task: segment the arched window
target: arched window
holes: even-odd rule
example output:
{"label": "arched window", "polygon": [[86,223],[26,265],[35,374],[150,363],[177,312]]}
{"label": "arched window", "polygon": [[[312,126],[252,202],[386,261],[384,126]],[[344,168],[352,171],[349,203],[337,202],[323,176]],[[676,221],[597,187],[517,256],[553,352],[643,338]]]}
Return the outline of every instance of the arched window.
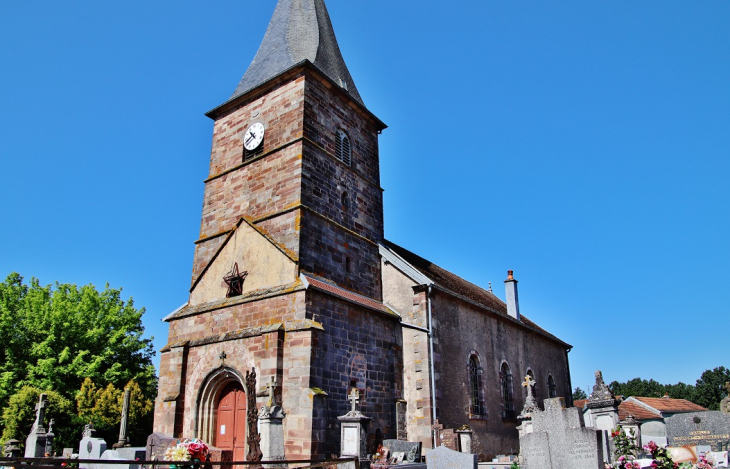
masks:
{"label": "arched window", "polygon": [[469,378],[470,404],[470,416],[486,416],[485,407],[482,398],[482,393],[481,378],[482,370],[480,366],[476,355],[470,355],[468,366]]}
{"label": "arched window", "polygon": [[551,374],[548,377],[547,383],[549,398],[552,398],[557,397],[557,387],[553,378]]}
{"label": "arched window", "polygon": [[351,147],[350,140],[347,134],[342,129],[338,129],[336,137],[336,158],[338,159],[347,165],[351,165]]}
{"label": "arched window", "polygon": [[509,366],[505,361],[501,367],[500,373],[501,385],[501,391],[503,403],[503,419],[509,419],[514,418],[514,410],[512,374]]}

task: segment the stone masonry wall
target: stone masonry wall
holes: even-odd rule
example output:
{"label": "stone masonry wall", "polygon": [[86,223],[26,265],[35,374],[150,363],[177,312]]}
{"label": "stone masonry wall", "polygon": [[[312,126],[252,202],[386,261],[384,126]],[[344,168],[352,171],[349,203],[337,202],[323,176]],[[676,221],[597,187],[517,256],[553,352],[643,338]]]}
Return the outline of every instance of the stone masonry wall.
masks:
{"label": "stone masonry wall", "polygon": [[[300,75],[292,81],[276,86],[267,92],[243,102],[236,108],[215,120],[209,173],[204,193],[200,239],[196,246],[193,274],[193,282],[208,262],[221,242],[217,237],[212,240],[208,238],[231,229],[243,215],[254,220],[273,215],[296,206],[300,200],[300,184],[304,104],[304,76]],[[263,146],[264,156],[244,163],[243,134],[253,122],[262,122],[266,130]],[[275,240],[294,252],[298,252],[296,231],[272,229],[271,233]],[[287,220],[279,225],[291,228],[291,214]],[[277,223],[269,219],[268,225]],[[283,238],[276,238],[280,234],[284,234]]]}
{"label": "stone masonry wall", "polygon": [[[532,371],[537,382],[538,402],[546,397],[548,373],[552,374],[558,389],[558,397],[570,394],[565,351],[562,346],[544,337],[512,323],[508,319],[486,314],[475,307],[438,291],[431,300],[434,320],[436,382],[437,390],[437,417],[446,428],[457,428],[464,424],[469,424],[475,432],[474,437],[475,450],[491,457],[496,454],[516,453],[519,449],[517,420],[502,418],[503,402],[501,392],[500,367],[505,360],[511,369],[513,380],[512,388],[515,414],[521,412],[526,394],[521,383],[528,370]],[[472,351],[476,351],[482,371],[481,384],[487,418],[470,418],[468,361]]]}
{"label": "stone masonry wall", "polygon": [[312,386],[324,390],[328,396],[315,402],[318,406],[314,411],[319,420],[313,424],[319,441],[325,445],[316,453],[323,456],[339,452],[340,428],[337,418],[349,411],[350,406],[346,395],[353,386],[359,390],[361,397],[360,410],[371,420],[367,431],[372,444],[378,429],[385,438],[396,438],[395,415],[395,400],[402,397],[401,333],[397,321],[351,303],[312,290],[307,297],[307,307],[313,314],[313,319],[323,325],[324,331],[319,332],[314,347]]}
{"label": "stone masonry wall", "polygon": [[304,319],[304,291],[287,294],[227,307],[209,312],[193,315],[170,321],[168,343],[193,340],[216,336],[229,332],[234,332],[242,329],[268,325],[279,322],[297,319]]}

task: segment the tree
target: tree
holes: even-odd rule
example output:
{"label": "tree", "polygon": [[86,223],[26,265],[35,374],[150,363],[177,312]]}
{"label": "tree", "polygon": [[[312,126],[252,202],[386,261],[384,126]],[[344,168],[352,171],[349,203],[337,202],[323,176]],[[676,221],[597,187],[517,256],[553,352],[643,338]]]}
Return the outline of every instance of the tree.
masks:
{"label": "tree", "polygon": [[583,391],[580,387],[576,387],[572,395],[572,399],[574,402],[578,400],[581,400],[589,398],[588,397],[585,391]]}
{"label": "tree", "polygon": [[[58,284],[42,287],[36,278],[26,285],[20,275],[13,273],[0,286],[0,336],[4,339],[0,354],[0,409],[4,409],[0,427],[3,431],[8,424],[6,413],[11,397],[27,386],[44,392],[53,391],[73,404],[86,378],[106,389],[110,384],[117,391],[133,380],[137,383],[141,393],[148,400],[154,398],[157,380],[152,362],[153,353],[152,340],[143,338],[144,329],[141,320],[145,308],[136,309],[132,299],[123,302],[120,289],[111,289],[108,284],[102,292],[91,285],[79,287],[72,284]],[[116,396],[104,396],[112,401]],[[29,426],[20,430],[27,433]],[[113,406],[107,403],[109,413]]]}
{"label": "tree", "polygon": [[47,393],[48,404],[44,426],[48,429],[49,420],[54,419],[53,431],[55,435],[54,447],[60,448],[76,446],[78,440],[74,431],[77,423],[73,410],[73,403],[55,391],[43,391],[26,385],[10,397],[8,406],[3,410],[2,418],[5,424],[2,433],[2,442],[12,438],[24,441],[35,419],[35,406],[38,402],[41,392]]}
{"label": "tree", "polygon": [[721,365],[711,370],[706,370],[697,381],[695,387],[695,398],[694,402],[710,410],[719,410],[720,406],[720,401],[727,395],[726,391],[725,384],[730,381],[730,371]]}

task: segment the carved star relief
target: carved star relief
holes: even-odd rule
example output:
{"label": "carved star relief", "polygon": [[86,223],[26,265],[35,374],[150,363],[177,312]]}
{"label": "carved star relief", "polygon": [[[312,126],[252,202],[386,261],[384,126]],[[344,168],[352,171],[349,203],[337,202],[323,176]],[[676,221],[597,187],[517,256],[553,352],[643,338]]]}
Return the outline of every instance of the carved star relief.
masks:
{"label": "carved star relief", "polygon": [[224,276],[223,280],[227,284],[228,288],[226,296],[228,298],[242,295],[242,289],[244,281],[248,273],[247,271],[239,272],[238,264],[235,263],[232,270]]}

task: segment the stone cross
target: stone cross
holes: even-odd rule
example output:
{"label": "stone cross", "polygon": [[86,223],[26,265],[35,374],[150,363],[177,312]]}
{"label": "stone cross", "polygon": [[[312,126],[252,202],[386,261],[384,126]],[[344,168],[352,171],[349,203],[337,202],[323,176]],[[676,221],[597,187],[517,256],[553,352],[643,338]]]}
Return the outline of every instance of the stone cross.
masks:
{"label": "stone cross", "polygon": [[39,396],[39,400],[35,407],[36,413],[36,419],[34,427],[36,428],[42,428],[43,425],[43,421],[45,417],[45,409],[48,405],[47,396],[44,392]]}
{"label": "stone cross", "polygon": [[518,417],[518,419],[525,420],[530,419],[533,412],[539,409],[539,408],[533,394],[533,389],[536,383],[533,378],[528,374],[523,381],[522,386],[526,388],[528,394],[525,400],[524,408]]}
{"label": "stone cross", "polygon": [[359,394],[358,390],[356,388],[352,388],[352,389],[348,397],[348,401],[350,401],[351,405],[351,412],[355,412],[357,404],[359,404],[360,401]]}
{"label": "stone cross", "polygon": [[527,375],[524,380],[522,384],[523,387],[526,387],[528,394],[528,398],[530,397],[534,397],[533,394],[533,389],[536,383],[535,382],[533,378],[529,375]]}
{"label": "stone cross", "polygon": [[275,392],[277,384],[276,377],[272,376],[270,381],[268,385],[267,384],[269,395],[268,407],[271,407],[277,405],[276,403]]}

